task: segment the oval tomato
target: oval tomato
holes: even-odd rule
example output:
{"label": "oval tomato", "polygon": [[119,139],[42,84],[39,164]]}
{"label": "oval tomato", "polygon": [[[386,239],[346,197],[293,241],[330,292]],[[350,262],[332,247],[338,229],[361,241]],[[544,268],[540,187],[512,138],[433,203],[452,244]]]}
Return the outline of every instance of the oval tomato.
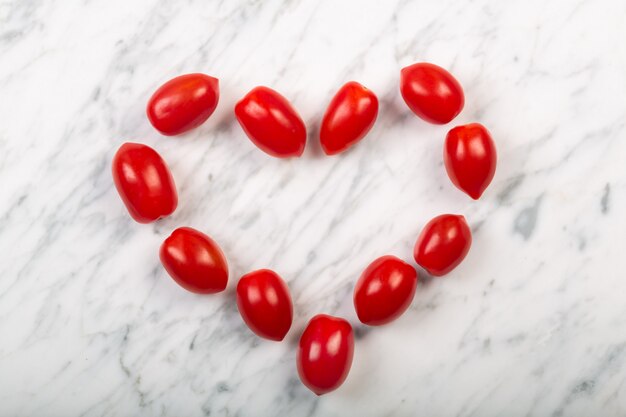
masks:
{"label": "oval tomato", "polygon": [[306,128],[303,121],[289,102],[277,92],[267,87],[260,86],[253,89],[236,104],[235,113],[238,121],[246,134],[255,145],[271,156],[283,158],[301,156],[304,150],[306,141]]}
{"label": "oval tomato", "polygon": [[417,273],[414,267],[394,256],[384,256],[377,259],[368,266],[357,281],[354,292],[354,304],[358,318],[362,323],[373,326],[382,325],[393,321],[405,312],[409,306],[414,296],[417,284]]}
{"label": "oval tomato", "polygon": [[492,180],[495,174],[497,157],[495,145],[489,132],[484,126],[478,123],[473,123],[453,128],[447,133],[444,150],[444,163],[449,177],[455,186],[476,200],[481,196]]}
{"label": "oval tomato", "polygon": [[417,240],[414,250],[414,255],[416,262],[430,274],[434,276],[441,276],[448,273],[461,263],[469,251],[471,245],[472,239],[471,231],[463,215],[444,214],[436,217],[427,223]]}
{"label": "oval tomato", "polygon": [[323,151],[328,155],[341,153],[358,142],[368,133],[375,123],[378,112],[378,99],[373,92],[357,82],[351,81],[342,86],[331,101],[323,117],[320,132],[320,140]]}
{"label": "oval tomato", "polygon": [[179,76],[170,80],[157,89],[150,99],[147,106],[147,115],[152,125],[161,133],[169,136],[181,134],[203,124],[211,115],[217,106],[219,98],[219,79],[200,73],[194,73]]}
{"label": "oval tomato", "polygon": [[411,110],[419,117],[431,123],[438,124],[446,124],[456,117],[464,107],[464,96],[462,88],[458,81],[445,69],[430,63],[417,63],[406,67],[401,70],[400,88],[403,99]]}
{"label": "oval tomato", "polygon": [[304,384],[317,395],[321,395],[337,389],[346,379],[352,364],[354,349],[354,337],[351,325],[344,319],[323,314],[319,314],[312,318],[307,325],[300,339],[297,354],[297,365],[300,378]]}
{"label": "oval tomato", "polygon": [[167,164],[155,150],[145,145],[136,143],[124,143],[118,150],[113,158],[112,167],[113,180],[119,194],[132,218],[139,223],[149,223],[173,213],[177,207],[178,199],[175,184]]}
{"label": "oval tomato", "polygon": [[292,324],[293,308],[289,290],[286,284],[274,271],[263,269],[251,272],[241,277],[237,286],[237,303],[239,311],[244,321],[253,332],[261,337],[276,341],[282,341]]}
{"label": "oval tomato", "polygon": [[179,285],[189,291],[200,294],[209,294],[223,291],[226,287],[228,279],[228,268],[226,258],[216,242],[206,235],[197,230],[187,227],[181,227],[173,231],[161,246],[159,255],[161,262],[168,273]]}

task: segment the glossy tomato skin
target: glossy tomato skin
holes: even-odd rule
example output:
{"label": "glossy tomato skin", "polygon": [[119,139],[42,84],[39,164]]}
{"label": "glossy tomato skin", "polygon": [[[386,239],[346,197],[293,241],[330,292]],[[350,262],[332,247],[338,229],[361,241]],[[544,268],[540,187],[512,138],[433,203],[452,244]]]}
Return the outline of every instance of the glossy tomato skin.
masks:
{"label": "glossy tomato skin", "polygon": [[447,134],[444,149],[444,163],[449,177],[455,186],[475,200],[479,199],[494,177],[496,166],[497,156],[494,142],[488,130],[482,125],[478,123],[473,123],[452,128]]}
{"label": "glossy tomato skin", "polygon": [[149,223],[173,213],[177,207],[178,199],[174,180],[166,163],[155,150],[145,145],[136,143],[124,143],[115,154],[112,164],[112,173],[115,186],[129,213],[134,220],[140,223]]}
{"label": "glossy tomato skin", "polygon": [[260,86],[253,89],[236,104],[235,109],[236,118],[246,134],[255,145],[271,156],[282,158],[301,156],[304,150],[306,141],[306,128],[303,121],[291,104],[279,93],[267,87]]}
{"label": "glossy tomato skin", "polygon": [[368,133],[375,123],[378,112],[378,99],[373,92],[357,82],[351,81],[342,86],[330,102],[322,121],[320,132],[320,140],[323,151],[328,155],[333,155],[343,152],[358,142]]}
{"label": "glossy tomato skin", "polygon": [[150,99],[147,106],[147,115],[152,125],[161,133],[168,136],[178,135],[197,127],[206,121],[214,111],[219,101],[219,79],[200,73],[194,73],[179,76],[170,80],[157,89]]}
{"label": "glossy tomato skin", "polygon": [[228,268],[227,261],[220,247],[210,237],[195,229],[187,227],[180,227],[173,231],[171,235],[162,243],[159,255],[162,264],[170,276],[182,287],[189,291],[200,294],[209,294],[221,292],[226,288],[228,277]]}
{"label": "glossy tomato skin", "polygon": [[318,395],[322,395],[338,388],[347,378],[352,362],[354,351],[354,337],[351,325],[344,319],[322,314],[313,317],[307,325],[300,339],[297,354],[297,367],[300,378],[306,387]]}
{"label": "glossy tomato skin", "polygon": [[464,94],[461,85],[448,71],[436,65],[428,63],[416,63],[402,69],[400,86],[402,97],[410,109],[419,117],[431,123],[438,124],[445,124],[451,121],[460,113],[464,106]]}
{"label": "glossy tomato skin", "polygon": [[407,310],[415,294],[417,283],[417,273],[414,267],[394,256],[389,255],[378,258],[369,265],[362,274],[356,284],[354,292],[354,303],[358,318],[362,323],[373,326],[384,325],[396,319]]}
{"label": "glossy tomato skin", "polygon": [[419,236],[414,249],[414,255],[416,262],[430,274],[434,276],[441,276],[447,274],[460,264],[469,251],[471,245],[472,239],[471,231],[463,215],[443,214],[432,219],[426,225]]}
{"label": "glossy tomato skin", "polygon": [[237,303],[239,311],[244,321],[253,332],[259,336],[274,341],[282,341],[292,325],[293,307],[289,290],[285,282],[273,271],[266,269],[249,272],[239,280],[237,287]]}

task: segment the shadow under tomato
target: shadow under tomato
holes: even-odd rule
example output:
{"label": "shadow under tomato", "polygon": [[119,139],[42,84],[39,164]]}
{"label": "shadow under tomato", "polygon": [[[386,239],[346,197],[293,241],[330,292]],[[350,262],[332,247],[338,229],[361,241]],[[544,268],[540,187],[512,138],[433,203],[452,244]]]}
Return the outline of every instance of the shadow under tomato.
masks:
{"label": "shadow under tomato", "polygon": [[295,317],[294,322],[287,335],[284,341],[289,345],[290,349],[294,349],[298,347],[299,340],[306,326],[307,323],[295,324]]}
{"label": "shadow under tomato", "polygon": [[305,149],[303,157],[309,157],[315,159],[319,159],[327,157],[323,151],[320,142],[319,135],[321,119],[316,118],[314,121],[307,124],[307,140]]}

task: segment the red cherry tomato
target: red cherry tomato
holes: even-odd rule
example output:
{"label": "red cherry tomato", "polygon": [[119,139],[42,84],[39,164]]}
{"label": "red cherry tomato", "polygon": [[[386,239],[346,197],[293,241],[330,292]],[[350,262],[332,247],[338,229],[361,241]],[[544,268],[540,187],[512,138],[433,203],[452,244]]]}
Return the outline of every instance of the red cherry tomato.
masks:
{"label": "red cherry tomato", "polygon": [[153,126],[161,133],[169,136],[181,134],[203,124],[211,115],[217,106],[219,98],[219,79],[203,74],[195,73],[179,76],[170,80],[157,89],[150,99],[147,106],[147,115]]}
{"label": "red cherry tomato", "polygon": [[461,263],[469,251],[472,240],[471,231],[463,215],[444,214],[434,218],[426,224],[417,241],[414,250],[414,255],[416,262],[430,274],[434,276],[441,276],[448,273]]}
{"label": "red cherry tomato", "polygon": [[304,384],[317,395],[321,395],[337,389],[346,379],[352,363],[354,348],[354,337],[351,325],[344,319],[323,314],[319,314],[312,318],[307,325],[300,339],[297,354],[297,365],[300,378]]}
{"label": "red cherry tomato", "polygon": [[323,151],[329,156],[343,152],[363,138],[373,126],[376,120],[378,112],[378,99],[373,92],[357,82],[351,81],[342,86],[330,103],[323,118],[320,131],[320,140]]}
{"label": "red cherry tomato", "polygon": [[161,262],[168,273],[179,285],[189,291],[200,294],[209,294],[223,291],[226,287],[228,279],[228,268],[226,258],[216,242],[206,235],[197,230],[187,227],[179,227],[162,243],[159,254]]}
{"label": "red cherry tomato", "polygon": [[357,315],[360,321],[365,324],[374,326],[386,324],[396,319],[406,311],[414,296],[417,284],[417,271],[410,265],[394,256],[384,256],[377,259],[368,266],[357,281],[354,292],[354,303]]}
{"label": "red cherry tomato", "polygon": [[417,63],[406,67],[401,70],[401,76],[400,87],[402,96],[410,109],[419,117],[431,123],[438,124],[446,124],[456,117],[464,107],[464,96],[462,88],[458,81],[446,70],[438,66],[428,63]]}
{"label": "red cherry tomato", "polygon": [[261,337],[276,341],[282,341],[292,324],[293,308],[289,290],[286,284],[275,272],[265,269],[249,272],[239,280],[237,287],[237,303],[239,311],[244,321],[252,331]]}
{"label": "red cherry tomato", "polygon": [[494,177],[497,157],[495,145],[487,129],[479,123],[473,123],[453,128],[447,133],[444,150],[444,162],[449,177],[454,185],[476,200],[481,196]]}
{"label": "red cherry tomato", "polygon": [[306,129],[303,121],[289,102],[277,92],[267,87],[260,86],[253,89],[236,104],[235,113],[238,121],[246,134],[254,144],[269,155],[282,158],[301,156],[304,150],[306,139]]}
{"label": "red cherry tomato", "polygon": [[175,184],[169,169],[165,162],[155,150],[145,145],[136,143],[125,143],[118,150],[113,159],[112,166],[112,173],[115,185],[131,217],[139,223],[149,223],[173,213],[177,206],[178,199]]}

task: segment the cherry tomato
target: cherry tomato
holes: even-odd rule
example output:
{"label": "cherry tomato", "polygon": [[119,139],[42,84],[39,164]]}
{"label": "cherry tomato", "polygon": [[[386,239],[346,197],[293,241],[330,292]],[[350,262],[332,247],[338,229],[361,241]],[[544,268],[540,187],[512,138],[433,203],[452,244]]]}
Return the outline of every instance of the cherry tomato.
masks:
{"label": "cherry tomato", "polygon": [[300,378],[304,384],[317,395],[321,395],[337,389],[346,379],[352,363],[354,348],[354,337],[351,325],[344,319],[322,314],[313,317],[307,325],[300,339],[297,354],[297,365]]}
{"label": "cherry tomato", "polygon": [[323,151],[328,155],[338,154],[346,150],[362,139],[374,125],[378,112],[378,99],[373,92],[357,82],[351,81],[342,86],[330,103],[323,118],[320,131],[320,140]]}
{"label": "cherry tomato", "polygon": [[438,66],[428,63],[416,63],[402,69],[400,85],[401,94],[409,108],[419,117],[431,123],[438,124],[446,124],[456,117],[464,107],[464,96],[462,88],[458,81],[446,70]]}
{"label": "cherry tomato", "polygon": [[417,240],[414,250],[414,255],[416,262],[430,274],[434,276],[441,276],[447,274],[461,263],[469,251],[472,240],[471,231],[463,215],[444,214],[436,217],[427,223]]}
{"label": "cherry tomato", "polygon": [[239,280],[237,287],[237,303],[239,311],[244,321],[252,331],[261,337],[276,341],[282,341],[292,325],[293,308],[289,290],[286,284],[275,272],[265,269],[249,272]]}
{"label": "cherry tomato", "polygon": [[261,86],[253,89],[236,104],[235,113],[238,121],[246,134],[255,145],[271,156],[283,158],[301,156],[304,150],[306,139],[306,129],[303,121],[289,102],[277,92],[267,87]]}
{"label": "cherry tomato", "polygon": [[409,306],[414,296],[417,284],[417,273],[414,267],[394,256],[384,256],[377,259],[368,266],[357,281],[354,292],[354,304],[358,318],[362,323],[373,326],[382,325],[393,321],[405,312]]}
{"label": "cherry tomato", "polygon": [[136,143],[125,143],[117,150],[112,163],[112,173],[115,185],[131,217],[139,223],[149,223],[173,213],[177,207],[178,199],[175,184],[169,169],[165,162],[155,150],[145,145]]}
{"label": "cherry tomato", "polygon": [[495,145],[488,130],[478,122],[453,128],[447,133],[444,150],[444,161],[447,172],[454,185],[476,200],[481,196],[494,177],[497,157]]}
{"label": "cherry tomato", "polygon": [[181,227],[173,231],[161,246],[159,255],[161,262],[168,273],[179,285],[189,291],[200,294],[210,294],[223,291],[226,287],[228,279],[228,268],[226,258],[216,242],[206,235],[197,230],[187,227]]}
{"label": "cherry tomato", "polygon": [[219,83],[218,79],[204,74],[194,73],[179,76],[170,80],[157,89],[150,99],[147,106],[147,115],[151,123],[160,133],[170,136],[181,134],[203,124],[211,115],[217,106],[219,98]]}

